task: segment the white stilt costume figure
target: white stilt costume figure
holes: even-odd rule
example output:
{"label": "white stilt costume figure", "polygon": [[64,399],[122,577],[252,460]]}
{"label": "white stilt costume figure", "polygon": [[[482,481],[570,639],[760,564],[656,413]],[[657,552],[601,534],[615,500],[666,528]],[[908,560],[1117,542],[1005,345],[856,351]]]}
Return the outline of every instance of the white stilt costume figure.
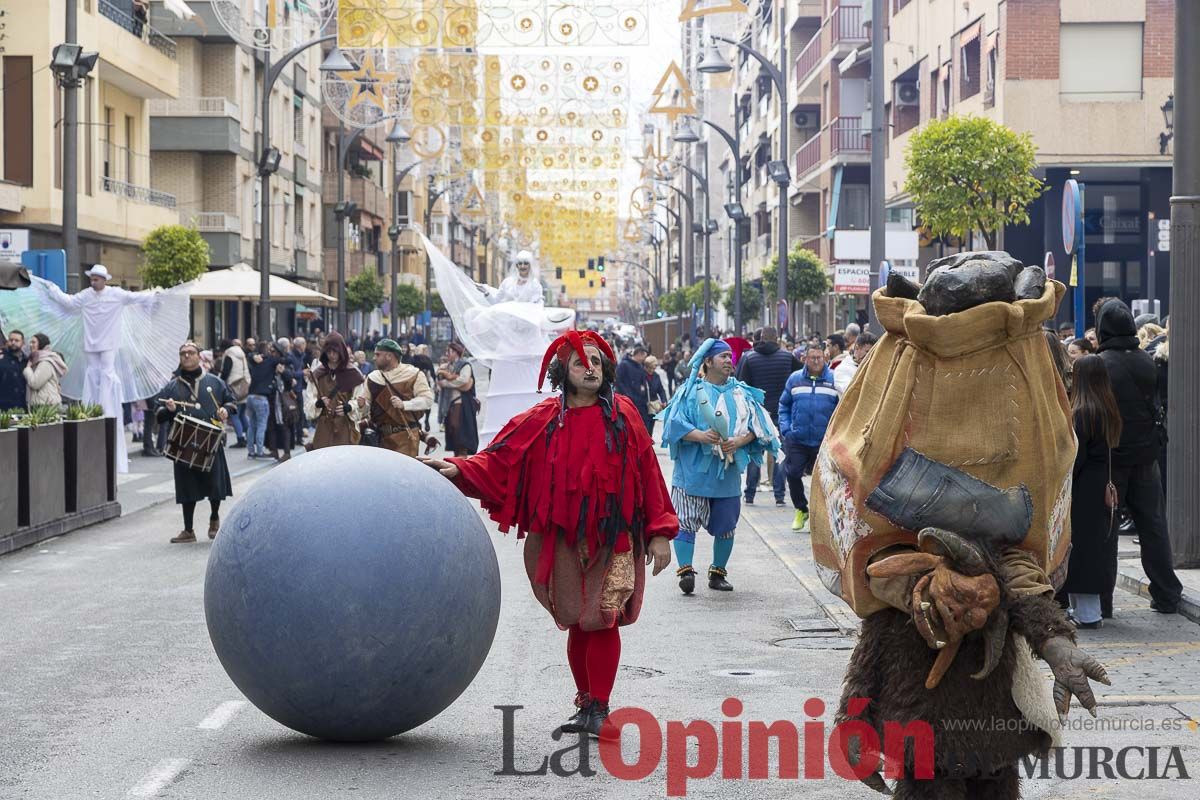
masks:
{"label": "white stilt costume figure", "polygon": [[116,465],[119,472],[129,471],[122,421],[122,404],[153,396],[169,379],[177,363],[177,346],[188,337],[190,299],[186,288],[132,292],[106,285],[112,276],[102,264],[85,271],[92,286],[73,295],[64,294],[55,284],[35,277],[30,288],[0,296],[0,319],[5,326],[45,332],[71,367],[61,388],[63,396],[102,406],[105,415],[117,418]]}
{"label": "white stilt costume figure", "polygon": [[564,331],[574,327],[575,313],[572,309],[545,306],[542,286],[528,250],[518,254],[512,274],[506,277],[498,289],[474,282],[430,241],[423,237],[439,293],[453,321],[456,334],[473,356],[491,371],[479,430],[480,448],[484,448],[509,419],[545,398],[537,393],[537,375],[546,347]]}

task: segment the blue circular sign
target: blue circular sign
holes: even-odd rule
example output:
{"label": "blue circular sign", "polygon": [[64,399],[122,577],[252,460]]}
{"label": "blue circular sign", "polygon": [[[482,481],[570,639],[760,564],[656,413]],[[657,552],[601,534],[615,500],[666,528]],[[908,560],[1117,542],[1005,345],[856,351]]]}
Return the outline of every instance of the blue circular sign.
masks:
{"label": "blue circular sign", "polygon": [[1079,216],[1082,210],[1080,206],[1080,193],[1078,183],[1075,179],[1069,179],[1064,183],[1062,209],[1062,231],[1064,248],[1068,255],[1074,253],[1076,242],[1076,230],[1079,224]]}

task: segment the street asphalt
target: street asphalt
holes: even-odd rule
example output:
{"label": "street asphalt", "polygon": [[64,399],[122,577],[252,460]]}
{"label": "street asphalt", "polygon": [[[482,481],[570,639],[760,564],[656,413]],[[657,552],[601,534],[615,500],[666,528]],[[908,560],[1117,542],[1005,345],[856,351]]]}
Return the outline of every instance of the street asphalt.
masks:
{"label": "street asphalt", "polygon": [[[565,660],[565,637],[531,596],[514,536],[501,536],[489,522],[504,581],[500,625],[490,656],[471,687],[446,711],[422,727],[388,741],[364,745],[329,744],[289,731],[247,704],[225,674],[209,645],[202,604],[203,577],[210,544],[170,545],[166,540],[180,528],[178,509],[169,498],[124,516],[0,558],[0,773],[0,798],[43,800],[144,797],[290,800],[339,798],[652,798],[667,796],[666,747],[658,767],[640,781],[620,780],[606,772],[594,748],[588,752],[595,776],[505,775],[502,705],[523,706],[513,717],[513,768],[534,771],[546,756],[575,742],[555,742],[549,734],[567,715],[574,691]],[[769,490],[744,513],[730,567],[731,594],[710,591],[702,580],[692,598],[680,595],[672,570],[649,580],[641,621],[622,631],[624,654],[612,705],[644,708],[661,721],[707,720],[720,730],[726,697],[742,700],[741,722],[812,721],[802,708],[808,697],[824,700],[827,730],[855,635],[853,617],[815,580],[807,534],[790,532],[791,509],[771,506]],[[1183,617],[1156,615],[1142,597],[1118,592],[1115,621],[1079,637],[1108,667],[1114,686],[1099,687],[1101,729],[1069,731],[1070,746],[1160,748],[1159,772],[1176,746],[1190,779],[1153,780],[1045,778],[1025,781],[1025,798],[1200,798],[1200,689],[1195,684],[1200,629]],[[774,752],[769,780],[704,778],[686,783],[688,797],[872,799],[874,791],[825,771],[824,779],[781,780]],[[236,500],[265,470],[234,465]],[[147,469],[121,487],[162,485]],[[707,567],[711,539],[700,536],[696,564]],[[1129,759],[1129,772],[1147,768],[1145,750]],[[393,509],[395,525],[419,524]],[[569,770],[579,763],[576,750],[564,762]],[[628,742],[624,753],[631,763],[637,755]],[[1076,708],[1076,722],[1091,719]]]}

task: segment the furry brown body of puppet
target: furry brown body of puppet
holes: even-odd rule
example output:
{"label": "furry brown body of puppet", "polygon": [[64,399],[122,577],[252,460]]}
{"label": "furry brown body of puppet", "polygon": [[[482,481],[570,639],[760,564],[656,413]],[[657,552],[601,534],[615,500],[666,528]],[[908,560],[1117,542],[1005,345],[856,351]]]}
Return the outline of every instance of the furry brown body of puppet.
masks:
{"label": "furry brown body of puppet", "polygon": [[1013,643],[1014,632],[1024,636],[1035,653],[1050,636],[1073,637],[1071,627],[1054,601],[1046,596],[1017,597],[1005,591],[1003,605],[1011,622],[997,667],[983,680],[970,677],[986,659],[983,632],[966,637],[951,667],[934,690],[924,686],[937,654],[917,632],[910,615],[890,607],[864,619],[858,643],[849,662],[837,719],[839,723],[848,720],[847,709],[851,698],[870,698],[870,704],[860,717],[876,730],[880,742],[884,742],[884,723],[928,722],[934,733],[934,779],[914,779],[912,743],[908,745],[904,776],[895,786],[894,797],[936,800],[1016,800],[1019,796],[1018,761],[1031,754],[1044,755],[1051,744],[1051,735],[1027,722],[1013,700],[1014,667],[1018,652]]}

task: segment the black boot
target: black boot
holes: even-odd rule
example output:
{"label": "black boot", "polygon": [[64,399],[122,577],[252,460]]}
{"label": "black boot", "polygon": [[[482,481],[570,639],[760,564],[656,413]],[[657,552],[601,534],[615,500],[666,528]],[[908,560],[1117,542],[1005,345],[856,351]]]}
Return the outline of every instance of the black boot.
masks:
{"label": "black boot", "polygon": [[586,692],[578,692],[575,698],[574,703],[576,710],[566,723],[561,726],[561,731],[565,733],[578,733],[585,732],[590,711],[590,706],[592,701],[590,695]]}
{"label": "black boot", "polygon": [[708,572],[709,583],[708,584],[710,589],[720,591],[732,591],[733,587],[726,579],[727,572],[724,569],[711,566]]}
{"label": "black boot", "polygon": [[679,587],[684,594],[689,595],[693,592],[695,584],[695,578],[696,574],[690,565],[682,567],[677,570],[677,575],[679,578]]}
{"label": "black boot", "polygon": [[587,710],[586,722],[583,731],[596,738],[601,738],[602,734],[607,738],[611,733],[612,729],[610,725],[607,730],[603,730],[609,715],[609,707],[608,703],[593,699]]}

